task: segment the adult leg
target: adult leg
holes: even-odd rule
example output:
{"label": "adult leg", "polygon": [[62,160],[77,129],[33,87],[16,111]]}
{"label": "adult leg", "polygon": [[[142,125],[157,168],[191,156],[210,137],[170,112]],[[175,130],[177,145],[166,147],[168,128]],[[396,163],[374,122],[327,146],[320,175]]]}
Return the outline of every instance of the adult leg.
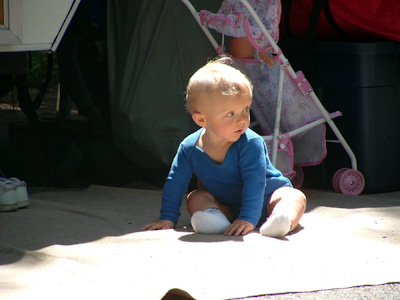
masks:
{"label": "adult leg", "polygon": [[194,229],[197,233],[214,234],[223,233],[230,224],[230,220],[232,219],[232,215],[231,211],[228,206],[223,205],[217,201],[213,195],[207,191],[203,189],[198,189],[190,193],[187,198],[187,205],[189,214],[191,217],[191,222]]}
{"label": "adult leg", "polygon": [[276,237],[281,237],[285,235],[295,228],[298,224],[305,211],[306,205],[306,197],[300,190],[289,187],[285,187],[278,189],[272,194],[267,207],[267,214],[270,216],[267,221],[261,226],[260,230],[261,234]]}

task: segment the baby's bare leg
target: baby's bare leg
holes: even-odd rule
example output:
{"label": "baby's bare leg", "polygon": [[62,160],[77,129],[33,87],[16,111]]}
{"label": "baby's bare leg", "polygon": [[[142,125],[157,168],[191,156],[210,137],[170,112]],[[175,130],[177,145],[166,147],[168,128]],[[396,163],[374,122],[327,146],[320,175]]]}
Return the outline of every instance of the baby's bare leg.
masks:
{"label": "baby's bare leg", "polygon": [[263,235],[275,237],[281,237],[285,235],[297,226],[304,213],[306,206],[306,197],[302,192],[296,189],[288,187],[284,187],[275,191],[272,195],[267,207],[267,212],[270,217],[268,219],[260,228],[260,233]]}
{"label": "baby's bare leg", "polygon": [[211,193],[204,189],[198,189],[191,192],[187,197],[187,206],[190,217],[197,211],[204,211],[209,208],[216,208],[220,209],[223,214],[232,222],[232,214],[230,208],[218,202],[215,198]]}
{"label": "baby's bare leg", "polygon": [[212,194],[207,191],[203,189],[199,189],[190,193],[187,198],[187,203],[188,211],[191,217],[191,223],[194,229],[197,233],[212,234],[216,234],[223,233],[230,224],[231,213],[229,208],[219,203]]}
{"label": "baby's bare leg", "polygon": [[303,192],[297,189],[289,187],[282,187],[284,188],[277,189],[272,195],[267,207],[267,211],[268,215],[275,214],[284,214],[288,215],[291,221],[291,228],[294,229],[298,224],[305,211],[306,207],[306,197]]}

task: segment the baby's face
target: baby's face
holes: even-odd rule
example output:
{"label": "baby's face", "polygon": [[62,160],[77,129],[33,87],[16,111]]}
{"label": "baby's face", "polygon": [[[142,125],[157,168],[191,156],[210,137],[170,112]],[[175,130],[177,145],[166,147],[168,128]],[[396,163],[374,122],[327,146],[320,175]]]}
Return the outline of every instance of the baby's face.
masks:
{"label": "baby's face", "polygon": [[250,108],[252,101],[250,94],[230,95],[226,95],[212,94],[204,101],[203,112],[202,112],[206,120],[206,129],[220,138],[232,142],[237,141],[241,135],[245,132],[249,125],[250,121]]}

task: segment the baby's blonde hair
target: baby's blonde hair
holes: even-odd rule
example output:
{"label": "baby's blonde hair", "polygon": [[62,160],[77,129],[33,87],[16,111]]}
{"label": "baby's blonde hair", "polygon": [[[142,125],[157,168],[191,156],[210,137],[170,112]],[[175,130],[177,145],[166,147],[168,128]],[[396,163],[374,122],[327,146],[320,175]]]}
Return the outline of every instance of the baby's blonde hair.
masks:
{"label": "baby's blonde hair", "polygon": [[[187,87],[186,96],[186,106],[188,111],[192,114],[194,113],[194,106],[196,101],[200,95],[209,95],[214,93],[218,93],[221,95],[230,95],[228,96],[236,95],[238,96],[248,94],[252,98],[252,91],[253,87],[250,81],[242,72],[227,64],[232,64],[232,59],[228,57],[223,57],[212,61],[211,61],[194,73],[190,79]],[[244,90],[243,86],[247,87]]]}

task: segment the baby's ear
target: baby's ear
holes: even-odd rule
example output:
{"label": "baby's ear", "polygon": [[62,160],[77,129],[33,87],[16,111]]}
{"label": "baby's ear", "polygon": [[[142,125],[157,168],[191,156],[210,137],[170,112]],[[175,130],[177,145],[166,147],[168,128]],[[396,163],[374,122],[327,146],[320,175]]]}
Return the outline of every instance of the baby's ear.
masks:
{"label": "baby's ear", "polygon": [[204,115],[198,112],[196,112],[192,114],[192,118],[197,125],[201,127],[205,127],[206,123],[206,121]]}

